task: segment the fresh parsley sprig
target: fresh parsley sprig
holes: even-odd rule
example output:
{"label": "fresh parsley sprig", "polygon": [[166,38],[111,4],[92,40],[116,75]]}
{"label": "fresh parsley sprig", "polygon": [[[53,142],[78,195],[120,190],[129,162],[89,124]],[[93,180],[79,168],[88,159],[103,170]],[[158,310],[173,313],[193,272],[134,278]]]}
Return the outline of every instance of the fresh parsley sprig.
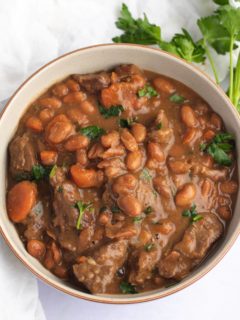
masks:
{"label": "fresh parsley sprig", "polygon": [[92,204],[91,202],[87,203],[83,203],[82,201],[78,201],[75,205],[75,209],[76,207],[79,211],[79,213],[76,225],[77,230],[80,230],[82,226],[82,222],[83,216],[86,210],[88,210],[92,208]]}
{"label": "fresh parsley sprig", "polygon": [[202,215],[198,214],[197,209],[196,211],[196,206],[197,205],[193,204],[190,209],[187,209],[182,212],[182,216],[185,217],[189,217],[191,222],[193,223],[198,221],[202,219],[203,217]]}
{"label": "fresh parsley sprig", "polygon": [[89,126],[79,129],[79,132],[83,135],[87,136],[90,140],[94,140],[98,138],[102,135],[105,134],[105,130],[97,126]]}
{"label": "fresh parsley sprig", "polygon": [[111,117],[116,117],[120,115],[124,110],[123,106],[119,105],[109,107],[111,108],[106,108],[99,104],[99,111],[102,116],[106,119],[110,118]]}

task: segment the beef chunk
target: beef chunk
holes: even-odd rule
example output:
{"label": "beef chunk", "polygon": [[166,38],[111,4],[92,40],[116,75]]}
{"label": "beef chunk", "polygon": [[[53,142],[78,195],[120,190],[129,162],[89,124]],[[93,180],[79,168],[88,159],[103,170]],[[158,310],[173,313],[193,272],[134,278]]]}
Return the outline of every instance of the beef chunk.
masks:
{"label": "beef chunk", "polygon": [[9,148],[10,158],[10,169],[13,175],[23,172],[30,172],[32,168],[37,162],[34,147],[34,145],[29,136],[27,133],[26,133],[21,136],[17,136],[10,144]]}
{"label": "beef chunk", "polygon": [[[54,187],[58,186],[58,191],[61,190],[61,185],[66,179],[66,175],[67,169],[64,167],[57,167],[54,175],[50,177],[50,184]],[[59,188],[60,186],[60,190]]]}
{"label": "beef chunk", "polygon": [[160,275],[166,278],[170,278],[181,279],[188,274],[191,269],[203,259],[211,245],[220,237],[223,231],[223,226],[216,216],[212,213],[203,214],[203,219],[200,220],[194,223],[185,231],[183,239],[178,243],[174,246],[173,251],[161,260],[159,264],[159,271]]}
{"label": "beef chunk", "polygon": [[101,247],[93,253],[93,257],[87,256],[82,263],[73,265],[73,269],[74,273],[79,282],[83,283],[92,293],[103,293],[107,292],[108,287],[114,279],[116,272],[123,264],[127,257],[127,240],[118,240],[120,241],[110,243],[105,245]]}
{"label": "beef chunk", "polygon": [[82,75],[76,74],[72,76],[80,85],[82,87],[87,91],[91,93],[96,93],[96,92],[101,90],[104,88],[108,87],[110,83],[110,74],[106,72],[102,72],[93,74],[88,74]]}

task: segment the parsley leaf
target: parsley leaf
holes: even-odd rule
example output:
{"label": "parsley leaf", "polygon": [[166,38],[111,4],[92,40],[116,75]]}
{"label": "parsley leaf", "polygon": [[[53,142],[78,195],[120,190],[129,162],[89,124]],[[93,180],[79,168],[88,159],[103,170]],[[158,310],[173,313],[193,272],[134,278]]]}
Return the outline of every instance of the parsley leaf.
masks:
{"label": "parsley leaf", "polygon": [[102,105],[99,105],[99,110],[101,115],[106,119],[107,119],[111,117],[115,117],[120,115],[124,110],[123,106],[120,105],[112,106],[109,108],[108,109],[103,107]]}
{"label": "parsley leaf", "polygon": [[152,85],[146,84],[143,88],[138,91],[138,96],[141,97],[145,97],[145,95],[148,99],[149,98],[153,97],[158,96],[158,92],[151,86]]}
{"label": "parsley leaf", "polygon": [[141,179],[144,180],[148,181],[148,182],[152,180],[152,177],[148,169],[146,168],[144,168],[141,173],[140,176]]}
{"label": "parsley leaf", "polygon": [[187,209],[182,212],[182,216],[187,217],[189,217],[190,218],[192,223],[200,220],[204,217],[203,216],[198,214],[196,210],[196,206],[197,205],[193,204],[190,209]]}
{"label": "parsley leaf", "polygon": [[176,93],[175,93],[171,95],[169,99],[171,102],[179,104],[183,103],[185,100],[186,99],[182,96]]}
{"label": "parsley leaf", "polygon": [[154,246],[154,243],[149,243],[144,246],[145,251],[149,252],[150,251],[151,251]]}
{"label": "parsley leaf", "polygon": [[34,165],[32,168],[32,173],[33,179],[38,181],[39,180],[43,179],[46,175],[47,174],[46,169],[47,168],[45,168],[41,165],[37,164],[39,165]]}
{"label": "parsley leaf", "polygon": [[162,123],[160,122],[156,125],[156,129],[159,130],[162,128]]}
{"label": "parsley leaf", "polygon": [[127,282],[121,282],[120,287],[121,292],[124,294],[134,294],[139,293],[136,290],[136,288],[134,286]]}
{"label": "parsley leaf", "polygon": [[105,130],[97,126],[90,126],[82,128],[78,131],[82,134],[86,136],[90,139],[93,140],[98,138],[102,135],[105,134]]}
{"label": "parsley leaf", "polygon": [[116,205],[111,207],[111,212],[114,213],[119,213],[121,211],[119,207]]}
{"label": "parsley leaf", "polygon": [[151,213],[152,213],[153,210],[151,206],[149,206],[144,209],[144,213],[147,215]]}
{"label": "parsley leaf", "polygon": [[49,174],[50,179],[51,178],[55,176],[56,175],[57,165],[54,165],[51,170]]}
{"label": "parsley leaf", "polygon": [[75,207],[79,210],[79,214],[76,225],[77,230],[80,230],[82,226],[81,224],[84,212],[87,210],[88,210],[92,207],[92,203],[83,203],[82,201],[78,201],[75,205]]}
{"label": "parsley leaf", "polygon": [[225,5],[229,3],[229,0],[213,0],[214,2],[215,3],[219,5]]}
{"label": "parsley leaf", "polygon": [[116,26],[125,32],[121,35],[113,38],[113,42],[122,43],[134,43],[148,45],[159,44],[161,40],[161,30],[159,26],[150,23],[145,13],[144,18],[134,19],[131,14],[126,4],[123,3],[119,18],[116,23]]}
{"label": "parsley leaf", "polygon": [[137,216],[133,218],[133,222],[137,222],[137,223],[142,221],[144,218],[143,216]]}
{"label": "parsley leaf", "polygon": [[131,128],[131,126],[134,122],[134,119],[130,118],[126,119],[124,119],[123,118],[119,120],[119,123],[120,127],[125,128]]}

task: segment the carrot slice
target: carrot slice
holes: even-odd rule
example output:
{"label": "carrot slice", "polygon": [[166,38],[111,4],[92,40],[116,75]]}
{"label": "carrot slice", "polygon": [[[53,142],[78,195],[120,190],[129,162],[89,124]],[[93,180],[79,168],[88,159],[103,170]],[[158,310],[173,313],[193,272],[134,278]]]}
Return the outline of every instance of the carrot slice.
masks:
{"label": "carrot slice", "polygon": [[58,155],[59,154],[55,151],[47,150],[45,150],[40,152],[40,156],[42,164],[47,165],[52,165],[56,163]]}
{"label": "carrot slice", "polygon": [[12,221],[17,223],[23,221],[27,216],[30,212],[33,207],[36,203],[37,193],[37,189],[36,184],[28,181],[23,181],[13,186],[11,190],[8,192],[7,201],[7,206],[8,214],[10,218]]}

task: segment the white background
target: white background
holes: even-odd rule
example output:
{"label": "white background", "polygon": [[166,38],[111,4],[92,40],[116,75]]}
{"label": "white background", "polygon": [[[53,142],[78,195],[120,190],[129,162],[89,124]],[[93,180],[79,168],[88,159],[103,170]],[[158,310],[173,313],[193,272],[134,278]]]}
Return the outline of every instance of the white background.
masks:
{"label": "white background", "polygon": [[[48,61],[66,52],[85,46],[101,43],[109,43],[118,32],[114,24],[121,5],[121,0],[19,0],[0,0],[0,101],[8,98],[22,81],[34,71]],[[240,300],[239,296],[240,282],[239,272],[240,268],[240,241],[239,239],[232,249],[218,266],[197,283],[174,295],[157,301],[133,305],[104,305],[77,299],[66,295],[42,283],[38,282],[40,297],[47,320],[66,320],[73,319],[96,320],[145,319],[158,320],[211,320],[240,319],[239,310]],[[167,38],[184,27],[191,31],[195,38],[199,36],[195,21],[200,16],[210,14],[215,8],[211,0],[126,0],[133,14],[139,16],[144,10],[151,21],[161,25],[164,38]],[[2,319],[0,310],[0,320],[26,319],[23,314],[14,311],[14,301],[9,300],[9,305],[12,311],[12,316]],[[219,66],[222,80],[227,73],[227,57],[222,57],[216,61]],[[8,290],[2,292],[0,283],[0,301],[3,297],[8,301]],[[15,267],[16,275],[21,276],[21,270],[17,262]],[[21,294],[21,303],[25,304],[25,294]],[[15,260],[12,256],[11,263]],[[26,308],[31,308],[30,303]],[[10,252],[6,248],[6,254]],[[28,274],[31,278],[35,276]]]}

